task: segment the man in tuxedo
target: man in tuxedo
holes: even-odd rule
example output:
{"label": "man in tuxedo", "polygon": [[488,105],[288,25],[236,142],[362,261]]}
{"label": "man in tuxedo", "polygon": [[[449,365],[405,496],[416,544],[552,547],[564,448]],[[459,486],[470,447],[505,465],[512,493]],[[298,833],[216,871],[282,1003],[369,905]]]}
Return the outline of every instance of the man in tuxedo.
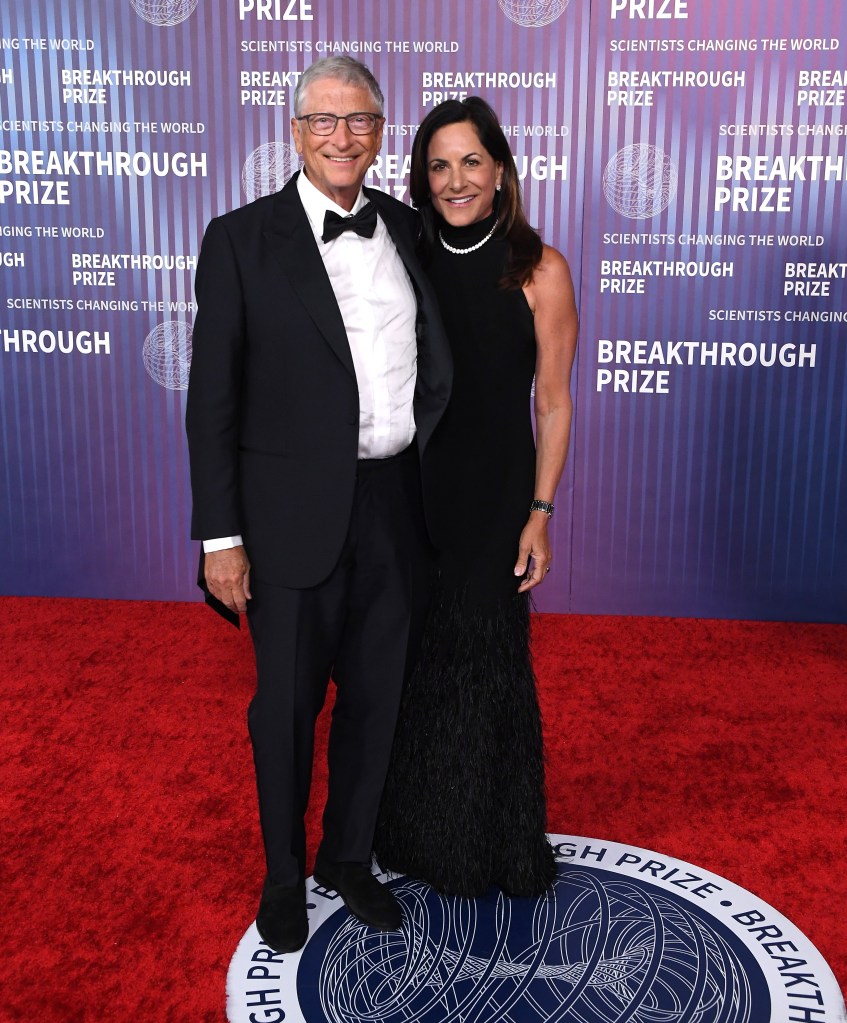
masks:
{"label": "man in tuxedo", "polygon": [[279,192],[212,220],[203,239],[196,277],[197,311],[186,416],[193,497],[192,536],[204,542],[200,578],[211,604],[235,622],[246,612],[257,659],[257,689],[248,711],[267,869],[256,922],[261,938],[277,951],[295,951],[307,941],[304,816],[310,787],[315,722],[331,675],[337,687],[329,744],[329,787],[314,875],[319,884],[338,891],[352,913],[369,926],[387,930],[401,926],[400,904],[371,874],[371,846],[403,681],[422,626],[428,570],[418,462],[450,395],[450,357],[431,289],[414,256],[417,214],[393,198],[361,185],[382,144],[383,96],[368,68],[348,56],[317,61],[298,80],[291,126],[305,168]]}

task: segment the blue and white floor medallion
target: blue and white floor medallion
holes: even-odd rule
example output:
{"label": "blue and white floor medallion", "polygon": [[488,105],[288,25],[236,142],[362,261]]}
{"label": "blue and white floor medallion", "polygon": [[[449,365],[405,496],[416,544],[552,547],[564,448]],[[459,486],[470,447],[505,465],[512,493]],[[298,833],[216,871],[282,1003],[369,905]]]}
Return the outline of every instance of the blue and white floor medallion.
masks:
{"label": "blue and white floor medallion", "polygon": [[553,835],[560,872],[550,895],[537,899],[509,899],[495,890],[477,900],[441,897],[419,881],[381,876],[404,906],[403,930],[385,934],[363,926],[350,916],[337,894],[308,881],[310,937],[303,951],[292,955],[277,954],[263,944],[252,924],[231,961],[227,981],[227,1017],[236,1023],[559,1023],[847,1023],[844,1001],[832,972],[810,941],[781,914],[749,892],[696,866],[638,848],[602,840]]}

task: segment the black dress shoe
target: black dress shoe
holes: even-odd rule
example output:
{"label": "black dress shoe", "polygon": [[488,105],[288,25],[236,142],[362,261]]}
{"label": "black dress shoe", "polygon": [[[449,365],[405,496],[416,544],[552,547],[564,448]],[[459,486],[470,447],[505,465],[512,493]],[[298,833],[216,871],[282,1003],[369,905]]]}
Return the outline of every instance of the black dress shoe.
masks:
{"label": "black dress shoe", "polygon": [[290,886],[273,883],[266,876],[256,919],[257,929],[262,940],[275,951],[291,953],[299,950],[304,946],[308,938],[308,922],[306,908],[305,882]]}
{"label": "black dress shoe", "polygon": [[315,862],[314,880],[325,888],[335,890],[342,898],[351,914],[366,925],[381,931],[400,930],[403,918],[401,908],[394,895],[373,876],[369,865],[355,862],[337,862],[319,858]]}

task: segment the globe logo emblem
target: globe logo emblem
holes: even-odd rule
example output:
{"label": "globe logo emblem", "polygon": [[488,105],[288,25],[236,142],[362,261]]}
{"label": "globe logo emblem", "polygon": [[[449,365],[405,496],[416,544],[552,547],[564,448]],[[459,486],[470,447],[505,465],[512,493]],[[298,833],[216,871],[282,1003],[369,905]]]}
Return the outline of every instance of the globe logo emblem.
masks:
{"label": "globe logo emblem", "polygon": [[272,142],[260,146],[252,152],[243,165],[241,176],[242,189],[249,200],[253,200],[279,190],[299,166],[299,156],[294,146],[284,143]]}
{"label": "globe logo emblem", "polygon": [[612,208],[625,217],[636,219],[650,218],[666,208],[675,196],[677,187],[677,171],[673,163],[660,148],[647,144],[635,144],[622,149],[608,162],[603,175],[603,190],[606,198]]}
{"label": "globe logo emblem", "polygon": [[[753,991],[761,974],[749,952],[714,922],[677,898],[640,883],[599,871],[572,869],[561,873],[550,896],[526,906],[502,896],[488,900],[444,899],[420,882],[404,880],[393,890],[405,909],[402,932],[378,933],[345,916],[313,964],[306,961],[312,946],[307,946],[298,983],[300,1004],[309,1023],[448,1023],[512,1021],[523,1023],[576,1020],[594,1023],[761,1023],[762,1016],[753,1017]],[[757,1013],[767,1003],[767,992],[755,989]]]}
{"label": "globe logo emblem", "polygon": [[[294,957],[268,948],[252,923],[238,946],[227,973],[227,1019],[232,1023],[254,1023],[265,1017],[301,1023],[781,1023],[801,1015],[812,998],[822,1019],[847,1023],[847,1013],[838,981],[807,937],[779,912],[730,881],[674,858],[628,845],[582,837],[551,835],[559,870],[550,891],[537,898],[508,898],[494,887],[477,899],[446,898],[416,879],[378,874],[404,907],[401,930],[378,933],[350,915],[338,895],[307,878],[309,941]],[[792,951],[762,954],[764,933]]]}
{"label": "globe logo emblem", "polygon": [[192,328],[188,323],[181,321],[167,321],[160,324],[149,333],[144,342],[142,355],[145,368],[152,379],[161,386],[171,390],[187,390],[192,353]]}
{"label": "globe logo emblem", "polygon": [[498,0],[499,7],[511,21],[523,27],[529,27],[536,28],[548,25],[560,17],[568,6],[570,0]]}
{"label": "globe logo emblem", "polygon": [[161,27],[173,26],[186,20],[195,10],[199,0],[130,0],[132,6],[138,15],[150,24]]}

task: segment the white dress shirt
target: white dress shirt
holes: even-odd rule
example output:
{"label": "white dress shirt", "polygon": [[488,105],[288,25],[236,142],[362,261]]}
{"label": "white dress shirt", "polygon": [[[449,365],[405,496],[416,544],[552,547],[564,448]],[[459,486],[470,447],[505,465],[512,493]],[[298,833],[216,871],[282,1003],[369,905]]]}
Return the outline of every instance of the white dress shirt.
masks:
{"label": "white dress shirt", "polygon": [[[359,425],[358,458],[375,459],[389,457],[405,449],[415,436],[413,405],[417,365],[416,330],[416,298],[408,274],[383,221],[379,216],[373,238],[364,238],[349,230],[327,243],[321,240],[325,212],[329,209],[343,217],[356,213],[368,202],[361,190],[350,213],[325,196],[300,172],[296,185],[332,286],[346,330],[359,390]],[[242,544],[241,536],[204,540],[204,552],[208,553]]]}

